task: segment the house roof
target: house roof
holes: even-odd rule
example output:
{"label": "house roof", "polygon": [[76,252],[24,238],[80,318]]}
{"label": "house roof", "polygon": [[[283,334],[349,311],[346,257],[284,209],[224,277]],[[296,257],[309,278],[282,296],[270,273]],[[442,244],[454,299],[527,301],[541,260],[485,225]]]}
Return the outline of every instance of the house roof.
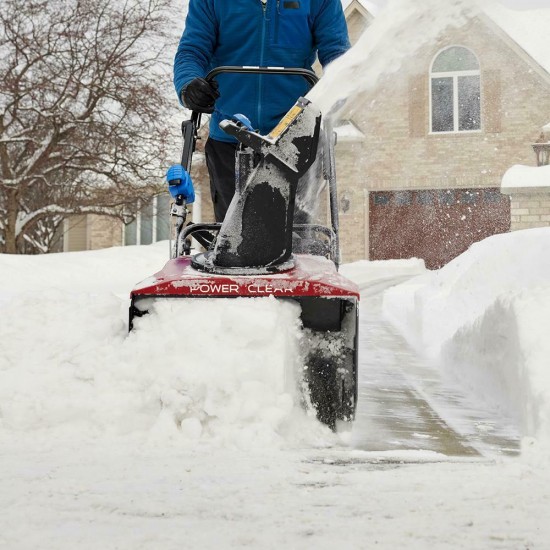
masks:
{"label": "house roof", "polygon": [[550,73],[550,8],[545,8],[521,10],[513,10],[496,3],[492,3],[485,8],[487,15],[515,42],[547,72]]}
{"label": "house roof", "polygon": [[372,15],[376,15],[381,8],[378,4],[370,0],[342,0],[342,6],[345,11],[351,3],[355,1]]}

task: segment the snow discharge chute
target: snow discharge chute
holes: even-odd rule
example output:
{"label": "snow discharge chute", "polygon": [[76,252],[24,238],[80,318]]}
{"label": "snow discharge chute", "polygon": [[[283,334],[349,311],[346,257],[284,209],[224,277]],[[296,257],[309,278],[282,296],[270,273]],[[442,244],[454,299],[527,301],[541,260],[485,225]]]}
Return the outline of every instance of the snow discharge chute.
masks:
{"label": "snow discharge chute", "polygon": [[[192,298],[273,297],[298,303],[301,309],[301,323],[304,334],[303,371],[304,402],[313,406],[320,421],[334,429],[339,422],[351,422],[354,418],[357,399],[357,341],[359,292],[356,285],[338,273],[339,256],[336,187],[334,164],[334,135],[330,127],[322,127],[320,110],[306,99],[300,98],[269,134],[262,135],[254,131],[243,114],[221,121],[220,127],[241,142],[236,154],[236,192],[223,223],[198,223],[185,226],[186,204],[195,198],[188,176],[201,116],[196,112],[182,126],[184,144],[181,168],[170,168],[168,178],[175,201],[170,212],[175,220],[175,236],[171,258],[161,271],[137,285],[131,293],[130,327],[147,312],[154,300]],[[317,159],[322,164],[322,179],[327,183],[331,226],[311,223],[294,223],[296,192],[299,185]],[[317,79],[315,74],[304,69],[220,67],[206,77],[211,79],[221,72],[293,74],[303,76],[313,85]],[[204,252],[191,254],[191,236],[205,248]]]}

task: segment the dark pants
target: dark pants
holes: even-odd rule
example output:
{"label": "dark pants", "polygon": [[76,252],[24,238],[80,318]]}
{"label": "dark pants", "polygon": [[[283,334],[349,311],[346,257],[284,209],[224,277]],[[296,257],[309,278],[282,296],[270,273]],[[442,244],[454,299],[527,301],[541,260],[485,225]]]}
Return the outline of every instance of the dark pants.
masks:
{"label": "dark pants", "polygon": [[[210,179],[210,188],[216,222],[222,222],[235,192],[235,154],[238,147],[238,143],[230,143],[208,138],[205,147],[206,161]],[[314,169],[305,174],[298,184],[294,216],[294,223],[310,223],[312,215],[311,211],[317,204],[318,194],[322,188],[315,183],[318,169]]]}
{"label": "dark pants", "polygon": [[216,222],[222,222],[235,192],[235,155],[238,145],[237,143],[230,143],[208,138],[205,147],[205,151],[206,161],[210,179],[210,188]]}

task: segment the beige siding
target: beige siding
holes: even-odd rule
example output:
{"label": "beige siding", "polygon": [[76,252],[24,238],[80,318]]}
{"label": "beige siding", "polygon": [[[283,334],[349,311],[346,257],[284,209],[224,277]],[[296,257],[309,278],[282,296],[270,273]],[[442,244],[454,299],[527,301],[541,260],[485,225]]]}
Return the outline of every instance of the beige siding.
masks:
{"label": "beige siding", "polygon": [[75,251],[92,250],[122,245],[122,223],[117,219],[105,216],[93,215],[80,215],[76,216],[72,216],[66,220],[64,227],[65,233],[63,251],[68,252]]}
{"label": "beige siding", "polygon": [[89,215],[89,249],[92,250],[122,245],[122,225],[120,220],[111,217],[95,215]]}
{"label": "beige siding", "polygon": [[87,215],[79,215],[77,216],[72,216],[68,218],[65,224],[64,249],[65,252],[79,251],[88,250],[88,230]]}

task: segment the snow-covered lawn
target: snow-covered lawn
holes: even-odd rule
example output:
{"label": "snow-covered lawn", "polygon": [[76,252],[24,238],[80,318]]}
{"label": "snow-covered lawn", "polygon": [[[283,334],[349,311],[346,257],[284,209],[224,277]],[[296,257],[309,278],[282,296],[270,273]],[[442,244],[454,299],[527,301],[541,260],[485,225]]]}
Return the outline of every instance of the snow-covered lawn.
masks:
{"label": "snow-covered lawn", "polygon": [[[545,548],[549,539],[550,465],[541,445],[549,399],[544,336],[549,321],[544,278],[549,231],[540,230],[496,237],[482,243],[438,273],[427,273],[387,294],[387,312],[401,311],[401,326],[416,344],[427,335],[417,327],[431,327],[430,352],[454,358],[459,350],[469,350],[469,363],[459,377],[461,383],[473,383],[478,375],[486,377],[490,355],[479,352],[497,329],[507,344],[503,372],[520,380],[513,395],[520,409],[529,408],[540,421],[533,429],[525,422],[526,434],[539,437],[526,439],[521,459],[452,459],[427,451],[373,453],[353,450],[299,408],[290,380],[299,341],[296,309],[281,302],[234,300],[235,308],[202,302],[146,320],[128,337],[126,330],[129,289],[138,281],[158,270],[167,258],[167,244],[35,257],[0,256],[0,549],[115,548],[375,548]],[[360,283],[406,273],[403,263],[345,265],[344,271]],[[538,401],[531,401],[536,383]]]}

